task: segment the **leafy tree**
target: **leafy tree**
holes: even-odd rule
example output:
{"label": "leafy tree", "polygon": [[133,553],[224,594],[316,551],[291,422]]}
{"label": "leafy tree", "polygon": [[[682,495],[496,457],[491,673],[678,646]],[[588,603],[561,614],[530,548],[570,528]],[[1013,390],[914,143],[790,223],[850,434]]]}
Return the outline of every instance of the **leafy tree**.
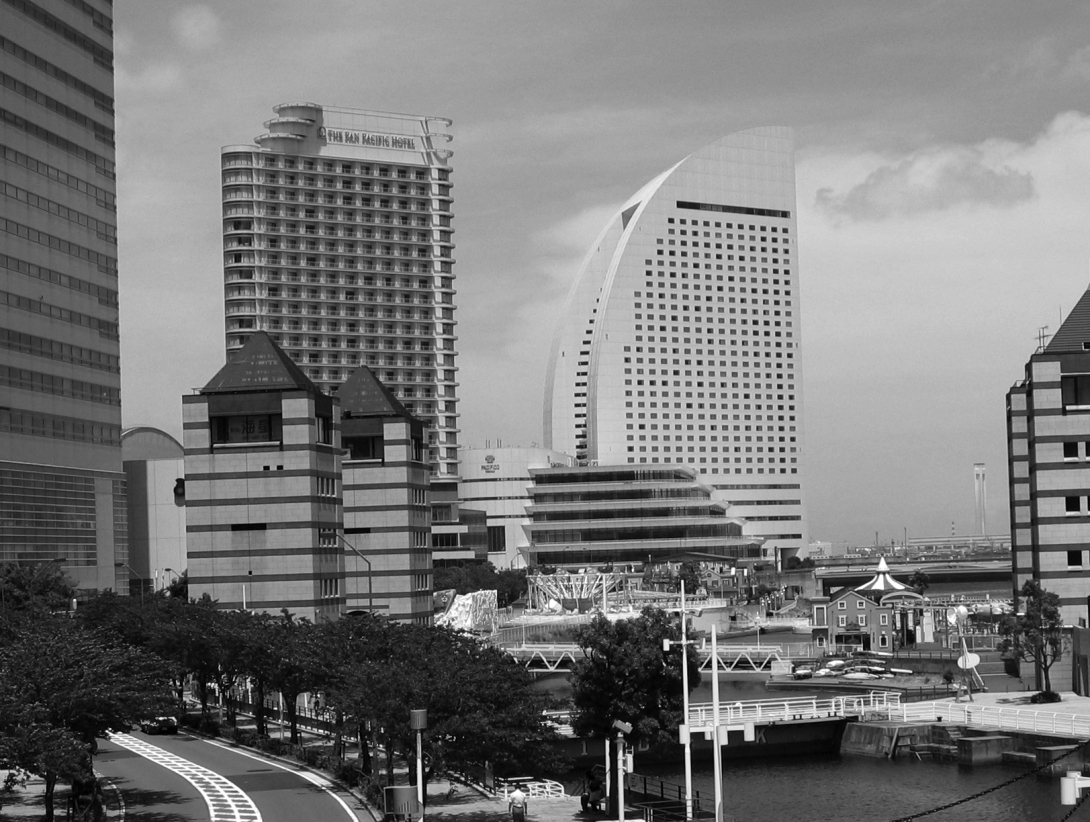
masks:
{"label": "leafy tree", "polygon": [[464,563],[459,565],[437,566],[433,569],[433,591],[453,589],[460,595],[482,590],[496,590],[498,605],[504,608],[527,592],[526,569],[505,569],[498,572],[490,561]]}
{"label": "leafy tree", "polygon": [[285,607],[281,617],[274,622],[271,634],[272,644],[275,653],[268,684],[280,693],[289,724],[291,745],[299,744],[297,713],[297,702],[300,695],[314,690],[320,682],[320,676],[314,662],[322,657],[322,649],[319,643],[320,632],[314,624],[303,618],[295,619]]}
{"label": "leafy tree", "polygon": [[921,569],[916,569],[908,580],[908,586],[917,593],[922,595],[930,586],[930,580],[928,575]]}
{"label": "leafy tree", "polygon": [[[680,640],[680,629],[663,610],[646,607],[638,618],[611,622],[601,615],[576,631],[576,640],[585,656],[574,664],[571,674],[574,730],[579,736],[610,737],[615,719],[632,724],[631,741],[646,741],[652,748],[677,743],[677,727],[684,721],[681,660],[680,650],[663,653],[663,639]],[[690,691],[700,683],[699,665],[695,654],[688,654]]]}
{"label": "leafy tree", "polygon": [[67,610],[69,603],[75,592],[72,581],[66,576],[60,564],[54,561],[35,565],[10,562],[0,563],[0,611],[13,611],[34,610],[47,612]]}
{"label": "leafy tree", "polygon": [[698,566],[695,562],[687,561],[681,564],[676,581],[676,589],[680,591],[682,581],[684,581],[687,595],[695,595],[698,589],[702,584]]}
{"label": "leafy tree", "polygon": [[1026,662],[1033,662],[1043,681],[1045,693],[1052,693],[1050,670],[1053,664],[1061,658],[1069,642],[1063,630],[1059,596],[1042,588],[1037,580],[1027,580],[1021,588],[1020,595],[1024,601],[1025,612],[1007,617],[1000,626],[1000,631],[1004,638],[999,650]]}
{"label": "leafy tree", "polygon": [[179,598],[184,601],[188,601],[188,571],[184,569],[180,575],[172,579],[165,589],[168,596],[174,598]]}
{"label": "leafy tree", "polygon": [[127,731],[139,719],[168,711],[171,699],[161,663],[153,656],[101,631],[92,631],[79,622],[62,618],[6,619],[0,632],[0,758],[27,772],[43,776],[46,784],[45,802],[47,819],[53,819],[53,797],[57,778],[74,776],[84,770],[85,747],[96,750],[95,738],[112,731]]}

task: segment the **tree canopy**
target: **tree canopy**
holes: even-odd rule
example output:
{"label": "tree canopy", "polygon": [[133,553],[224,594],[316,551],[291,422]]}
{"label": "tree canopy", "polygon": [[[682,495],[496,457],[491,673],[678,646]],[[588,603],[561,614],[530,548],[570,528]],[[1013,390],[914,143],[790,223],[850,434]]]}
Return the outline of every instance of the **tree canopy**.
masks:
{"label": "tree canopy", "polygon": [[[652,747],[678,743],[677,728],[684,721],[681,655],[680,648],[663,652],[663,639],[680,640],[680,627],[663,610],[646,607],[638,618],[612,622],[599,614],[590,624],[577,629],[576,640],[584,655],[572,668],[573,728],[578,735],[599,737],[609,735],[615,719],[632,724],[631,740],[645,741]],[[694,653],[688,655],[690,691],[700,683],[699,663]]]}
{"label": "tree canopy", "polygon": [[1050,670],[1054,663],[1061,658],[1068,645],[1061,614],[1059,596],[1042,588],[1040,582],[1028,579],[1019,591],[1024,603],[1024,611],[1006,618],[1000,626],[1000,631],[1004,638],[1000,650],[1023,661],[1033,663],[1043,679],[1044,692],[1052,694]]}

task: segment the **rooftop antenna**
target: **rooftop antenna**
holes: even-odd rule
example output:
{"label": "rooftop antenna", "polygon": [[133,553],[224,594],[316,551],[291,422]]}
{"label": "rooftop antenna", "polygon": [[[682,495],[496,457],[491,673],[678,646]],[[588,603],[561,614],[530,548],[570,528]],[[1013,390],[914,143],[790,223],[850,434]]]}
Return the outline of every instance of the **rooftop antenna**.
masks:
{"label": "rooftop antenna", "polygon": [[1038,348],[1037,353],[1043,352],[1044,348],[1051,336],[1048,332],[1047,334],[1049,326],[1045,325],[1038,328],[1037,333]]}

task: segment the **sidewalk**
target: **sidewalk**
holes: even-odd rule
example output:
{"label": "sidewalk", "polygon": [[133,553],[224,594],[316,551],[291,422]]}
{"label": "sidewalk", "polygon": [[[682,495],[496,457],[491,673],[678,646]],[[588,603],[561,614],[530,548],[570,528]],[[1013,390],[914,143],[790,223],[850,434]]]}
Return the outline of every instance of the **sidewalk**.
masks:
{"label": "sidewalk", "polygon": [[[17,789],[14,793],[5,795],[0,803],[0,821],[7,822],[14,820],[40,820],[45,816],[44,800],[45,782],[41,777],[31,776],[27,781],[25,788]],[[58,782],[54,794],[54,809],[55,819],[63,821],[66,817],[66,811],[69,794],[69,784],[65,782]],[[106,797],[107,820],[118,820],[122,818],[118,804],[118,795],[110,783],[106,782],[103,786]],[[0,770],[0,780],[7,772]]]}
{"label": "sidewalk", "polygon": [[[510,822],[510,814],[503,796],[493,797],[484,795],[472,788],[456,783],[454,796],[448,799],[451,783],[445,778],[429,783],[425,817],[430,822]],[[527,822],[569,822],[573,820],[605,822],[605,814],[582,813],[578,795],[553,798],[532,797],[527,802]],[[639,814],[630,810],[629,817]]]}

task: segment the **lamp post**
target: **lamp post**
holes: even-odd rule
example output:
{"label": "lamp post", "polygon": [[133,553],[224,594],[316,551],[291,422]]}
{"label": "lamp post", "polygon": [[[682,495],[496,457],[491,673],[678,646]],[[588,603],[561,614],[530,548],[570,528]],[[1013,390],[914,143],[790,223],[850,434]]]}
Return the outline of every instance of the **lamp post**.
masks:
{"label": "lamp post", "polygon": [[418,807],[420,815],[419,820],[423,822],[424,816],[424,792],[423,769],[423,754],[422,743],[423,733],[427,726],[427,709],[422,709],[410,710],[410,729],[416,732],[416,753],[417,793]]}
{"label": "lamp post", "polygon": [[681,579],[681,621],[682,639],[678,641],[663,639],[663,650],[668,651],[671,646],[680,645],[682,649],[683,713],[684,721],[679,730],[680,740],[684,747],[686,820],[693,819],[692,763],[691,752],[690,718],[687,652],[687,648],[690,643],[687,639],[687,618],[686,613],[685,582]]}
{"label": "lamp post", "polygon": [[131,574],[139,579],[140,583],[141,605],[144,606],[144,587],[143,583],[145,579],[127,564],[123,563],[122,564]]}
{"label": "lamp post", "polygon": [[368,611],[374,613],[373,604],[372,568],[370,560],[366,557],[340,534],[335,534],[339,540],[360,559],[366,563],[367,568],[368,590]]}
{"label": "lamp post", "polygon": [[632,725],[621,720],[615,720],[612,727],[617,730],[616,745],[616,763],[618,806],[618,822],[625,822],[624,785],[625,761],[626,757],[625,748],[625,735],[632,732]]}
{"label": "lamp post", "polygon": [[721,721],[718,670],[717,626],[713,624],[711,630],[711,646],[713,679],[712,684],[713,712],[713,731],[712,735],[713,745],[714,793],[715,806],[714,811],[715,822],[723,822],[722,754],[720,744],[720,733],[719,729]]}
{"label": "lamp post", "polygon": [[[176,577],[180,579],[181,575],[173,569],[169,567],[164,567],[164,571],[168,572],[172,574]],[[163,587],[167,587],[166,585]]]}

